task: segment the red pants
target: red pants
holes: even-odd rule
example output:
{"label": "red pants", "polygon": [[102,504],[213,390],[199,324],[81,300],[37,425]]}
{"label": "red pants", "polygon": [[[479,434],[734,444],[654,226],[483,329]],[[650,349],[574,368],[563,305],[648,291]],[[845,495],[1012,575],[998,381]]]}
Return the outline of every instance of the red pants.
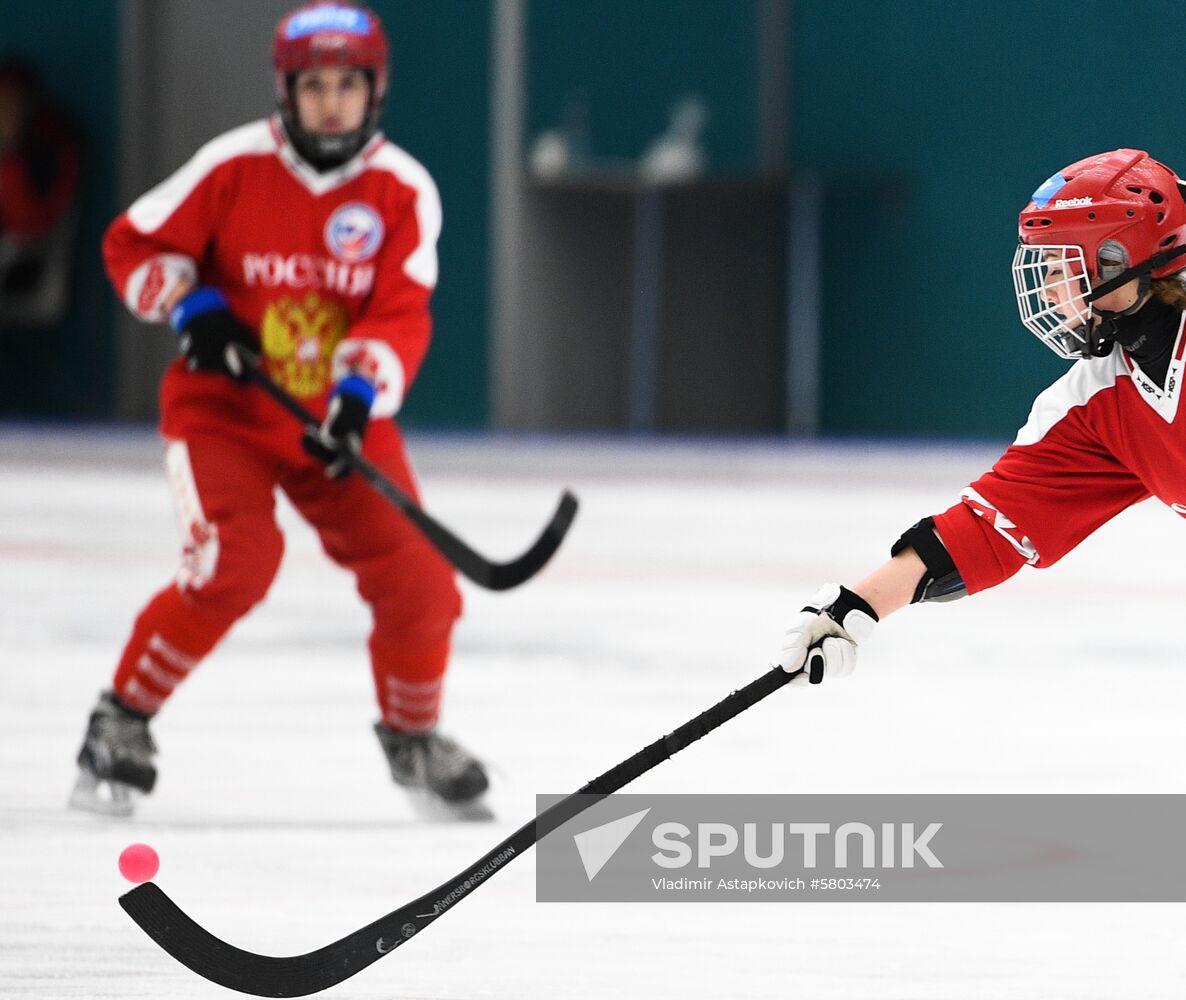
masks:
{"label": "red pants", "polygon": [[[326,478],[323,466],[294,449],[296,434],[290,423],[279,447],[251,434],[196,433],[168,443],[165,460],[181,520],[184,542],[182,565],[176,581],[159,592],[139,615],[114,677],[114,690],[131,707],[154,714],[188,673],[267,592],[279,566],[284,544],[274,514],[274,489],[279,486],[318,533],[327,555],[355,575],[358,592],[374,613],[369,647],[378,701],[385,723],[412,732],[430,728],[437,719],[452,627],[462,608],[451,568],[398,511],[356,474],[335,482]],[[366,456],[410,496],[418,495],[395,424],[383,420],[374,424],[366,439]]]}

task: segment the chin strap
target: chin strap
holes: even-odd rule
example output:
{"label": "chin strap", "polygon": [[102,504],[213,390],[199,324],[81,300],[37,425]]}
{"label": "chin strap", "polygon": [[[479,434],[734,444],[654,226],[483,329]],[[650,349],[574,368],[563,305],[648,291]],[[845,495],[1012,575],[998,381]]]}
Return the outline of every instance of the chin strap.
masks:
{"label": "chin strap", "polygon": [[1115,316],[1109,315],[1103,317],[1094,327],[1088,335],[1084,357],[1106,357],[1111,353],[1118,333],[1118,324]]}
{"label": "chin strap", "polygon": [[[1115,321],[1116,318],[1131,315],[1135,313],[1146,304],[1151,287],[1152,281],[1151,274],[1147,271],[1139,275],[1139,284],[1137,294],[1132,304],[1124,310],[1116,311],[1093,307],[1093,312],[1107,320]],[[1089,301],[1098,297],[1094,291],[1089,297]],[[1132,280],[1131,276],[1128,280]]]}
{"label": "chin strap", "polygon": [[[1101,318],[1089,331],[1086,356],[1103,357],[1111,353],[1113,344],[1118,340],[1119,330],[1119,319],[1136,313],[1147,304],[1152,283],[1151,268],[1139,274],[1140,282],[1137,295],[1132,305],[1121,311],[1106,310],[1095,307],[1092,311]],[[1135,275],[1130,273],[1139,269],[1134,268],[1125,273],[1131,275],[1125,280],[1130,282]],[[1125,277],[1121,275],[1116,279],[1112,279],[1106,284],[1110,284]],[[1097,295],[1100,289],[1096,289],[1089,301]],[[1157,268],[1162,265],[1152,265]]]}

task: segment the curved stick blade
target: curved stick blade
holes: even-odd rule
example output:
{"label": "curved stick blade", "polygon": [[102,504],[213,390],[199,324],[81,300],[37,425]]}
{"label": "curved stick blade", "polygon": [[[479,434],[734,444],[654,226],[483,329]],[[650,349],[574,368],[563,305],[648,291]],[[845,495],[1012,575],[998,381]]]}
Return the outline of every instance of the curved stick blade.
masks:
{"label": "curved stick blade", "polygon": [[[152,881],[138,886],[119,898],[120,905],[132,918],[165,952],[197,974],[228,989],[263,997],[301,997],[325,990],[362,970],[387,952],[365,952],[358,949],[343,949],[344,940],[303,955],[286,957],[266,956],[242,950],[214,936],[190,918]],[[391,948],[403,941],[395,934]]]}
{"label": "curved stick blade", "polygon": [[556,509],[549,522],[529,549],[516,559],[506,563],[491,563],[484,585],[489,589],[499,591],[513,588],[525,582],[539,572],[557,551],[573,522],[579,506],[577,498],[571,491],[565,490]]}
{"label": "curved stick blade", "polygon": [[[500,563],[487,559],[420,507],[418,503],[359,453],[349,459],[354,471],[361,475],[382,495],[406,516],[460,573],[483,588],[499,591],[511,589],[527,581],[542,569],[559,547],[576,514],[579,501],[570,491],[565,491],[550,521],[530,548],[516,559],[506,563]],[[239,348],[239,358],[247,377],[311,430],[318,428],[318,420],[304,405],[271,379],[259,366],[259,358],[245,349]]]}

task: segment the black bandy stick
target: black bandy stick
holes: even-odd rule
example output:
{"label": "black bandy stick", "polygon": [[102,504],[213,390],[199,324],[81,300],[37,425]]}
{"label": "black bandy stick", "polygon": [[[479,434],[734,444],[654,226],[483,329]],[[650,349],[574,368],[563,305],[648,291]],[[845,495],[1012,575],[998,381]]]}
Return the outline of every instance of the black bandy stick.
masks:
{"label": "black bandy stick", "polygon": [[[496,591],[512,589],[532,578],[544,567],[559,547],[572,524],[578,508],[578,500],[571,491],[565,490],[550,520],[533,543],[523,554],[507,562],[496,562],[483,556],[425,511],[409,496],[363,456],[353,453],[347,457],[352,469],[406,516],[438,551],[464,576],[485,589]],[[257,357],[242,347],[227,349],[235,351],[237,360],[252,381],[311,430],[316,432],[320,423],[314,415],[261,369]]]}
{"label": "black bandy stick", "polygon": [[346,980],[404,943],[471,894],[491,876],[524,853],[547,834],[788,683],[803,669],[788,673],[777,666],[670,733],[626,759],[541,813],[456,876],[429,892],[336,941],[306,954],[287,957],[264,956],[237,948],[216,937],[192,920],[153,882],[144,883],[119,898],[120,905],[161,948],[197,974],[228,989],[263,997],[299,997],[325,990]]}

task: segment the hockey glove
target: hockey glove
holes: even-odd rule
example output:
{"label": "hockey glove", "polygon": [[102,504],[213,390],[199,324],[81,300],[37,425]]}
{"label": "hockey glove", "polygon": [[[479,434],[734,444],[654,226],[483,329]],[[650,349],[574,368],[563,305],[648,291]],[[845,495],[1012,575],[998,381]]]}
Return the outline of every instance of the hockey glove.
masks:
{"label": "hockey glove", "polygon": [[186,358],[186,369],[221,372],[240,382],[246,381],[248,377],[232,344],[256,351],[256,339],[251,330],[237,320],[231,312],[226,298],[215,288],[202,286],[187,294],[175,305],[170,314],[170,324],[179,337],[179,348]]}
{"label": "hockey glove", "polygon": [[779,667],[789,672],[805,669],[791,680],[792,684],[819,684],[825,676],[845,676],[852,673],[855,666],[857,645],[869,639],[878,620],[877,614],[863,598],[839,584],[827,584],[816,594],[811,604],[804,608],[785,634],[778,662]]}
{"label": "hockey glove", "polygon": [[318,429],[306,429],[302,441],[305,451],[327,465],[326,474],[330,479],[340,479],[351,471],[351,458],[360,454],[362,441],[368,425],[371,405],[376,393],[374,386],[360,375],[350,375],[340,381],[335,387],[330,399],[326,418]]}

